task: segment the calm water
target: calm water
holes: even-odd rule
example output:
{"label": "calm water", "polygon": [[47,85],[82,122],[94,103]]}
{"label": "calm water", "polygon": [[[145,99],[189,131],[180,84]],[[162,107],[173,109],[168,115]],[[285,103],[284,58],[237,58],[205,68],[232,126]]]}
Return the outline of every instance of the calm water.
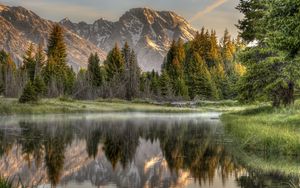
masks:
{"label": "calm water", "polygon": [[0,117],[0,174],[6,177],[14,177],[26,185],[42,187],[68,187],[72,188],[83,187],[183,187],[194,188],[198,187],[205,188],[212,187],[214,188],[290,187],[292,180],[288,178],[268,175],[261,172],[250,170],[243,167],[231,152],[230,139],[225,136],[223,126],[218,118],[219,114],[215,113],[203,114],[172,114],[115,113],[111,114],[86,114],[64,115],[32,116],[20,116]]}

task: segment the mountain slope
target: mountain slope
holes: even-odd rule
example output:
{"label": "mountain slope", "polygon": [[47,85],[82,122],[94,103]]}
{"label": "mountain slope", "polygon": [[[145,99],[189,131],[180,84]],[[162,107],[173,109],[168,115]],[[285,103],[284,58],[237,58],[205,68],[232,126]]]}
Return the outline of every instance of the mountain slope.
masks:
{"label": "mountain slope", "polygon": [[[22,7],[11,7],[0,5],[0,48],[12,54],[14,59],[18,63],[22,63],[22,56],[28,47],[31,42],[36,45],[40,43],[46,48],[48,36],[51,29],[55,22],[43,19],[34,13]],[[78,70],[79,67],[85,67],[87,64],[88,57],[91,52],[97,52],[103,61],[106,53],[87,40],[82,38],[73,32],[65,28],[65,38],[67,46],[68,59],[68,63],[73,66],[73,68]]]}
{"label": "mountain slope", "polygon": [[97,20],[92,24],[88,24],[84,22],[77,23],[73,23],[68,19],[63,19],[60,23],[77,34],[103,49],[107,52],[117,43],[123,45],[126,41],[133,47],[137,54],[139,63],[143,70],[148,71],[153,69],[160,70],[161,65],[170,45],[172,41],[181,38],[185,41],[193,39],[196,32],[185,19],[173,12],[167,11],[157,11],[146,8],[135,8],[130,10],[120,17],[120,19],[116,22],[112,22],[102,19]]}

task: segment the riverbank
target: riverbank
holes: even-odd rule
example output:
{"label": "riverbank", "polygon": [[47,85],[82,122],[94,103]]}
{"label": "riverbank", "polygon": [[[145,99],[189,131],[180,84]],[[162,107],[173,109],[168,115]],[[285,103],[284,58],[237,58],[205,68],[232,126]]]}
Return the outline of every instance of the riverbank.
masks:
{"label": "riverbank", "polygon": [[63,98],[57,99],[43,99],[36,103],[24,104],[20,104],[17,99],[0,98],[0,115],[29,114],[46,114],[69,113],[90,113],[113,112],[148,112],[171,113],[200,112],[216,112],[235,111],[239,111],[245,108],[242,106],[238,106],[236,102],[232,101],[212,102],[207,101],[203,101],[195,103],[161,103],[137,100],[131,102],[122,100],[112,99],[102,100],[102,99],[90,101],[86,100],[81,101],[77,100]]}
{"label": "riverbank", "polygon": [[255,169],[259,169],[267,172],[274,173],[300,175],[300,163],[296,163],[300,158],[300,101],[298,100],[293,107],[275,109],[268,105],[253,108],[249,108],[236,112],[224,113],[221,118],[225,126],[226,133],[233,141],[232,145],[236,149],[234,149],[238,155],[236,155],[245,165]]}

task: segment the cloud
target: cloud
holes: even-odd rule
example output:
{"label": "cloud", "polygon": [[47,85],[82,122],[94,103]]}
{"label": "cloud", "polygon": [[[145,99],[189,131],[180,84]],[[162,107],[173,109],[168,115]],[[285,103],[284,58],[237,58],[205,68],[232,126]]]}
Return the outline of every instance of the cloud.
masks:
{"label": "cloud", "polygon": [[205,15],[211,12],[228,1],[229,0],[217,0],[212,4],[211,4],[205,8],[205,9],[198,12],[190,19],[190,22],[196,21],[196,20]]}

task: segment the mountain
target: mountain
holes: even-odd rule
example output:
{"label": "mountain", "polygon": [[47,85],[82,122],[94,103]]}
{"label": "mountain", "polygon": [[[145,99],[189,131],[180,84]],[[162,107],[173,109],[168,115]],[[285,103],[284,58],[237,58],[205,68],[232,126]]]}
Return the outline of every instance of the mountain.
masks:
{"label": "mountain", "polygon": [[[22,56],[28,47],[30,43],[37,45],[41,43],[46,49],[48,36],[55,22],[50,21],[42,18],[37,15],[33,12],[26,9],[22,7],[11,7],[0,4],[0,49],[3,49],[11,54],[13,58],[18,64],[22,62]],[[99,55],[101,60],[104,60],[106,53],[96,46],[90,42],[71,31],[65,28],[65,39],[67,46],[68,59],[68,63],[73,66],[73,68],[77,70],[81,67],[85,67],[87,63],[88,57],[91,52],[97,52]]]}
{"label": "mountain", "polygon": [[[157,11],[147,8],[135,8],[128,11],[115,22],[100,19],[91,24],[83,22],[75,23],[66,18],[60,21],[65,30],[65,38],[67,45],[68,59],[68,63],[72,65],[76,71],[81,67],[86,67],[89,54],[96,52],[100,55],[100,60],[103,61],[106,55],[113,47],[117,43],[122,47],[126,40],[137,54],[139,64],[143,71],[149,71],[153,69],[159,71],[164,58],[173,40],[181,38],[185,41],[193,39],[196,32],[185,19],[173,12],[167,11]],[[10,53],[19,65],[22,61],[22,57],[31,42],[37,45],[41,42],[46,50],[48,35],[55,22],[41,18],[33,12],[22,7],[11,7],[0,4],[0,48]]]}
{"label": "mountain", "polygon": [[107,53],[117,43],[122,46],[127,41],[132,48],[136,51],[139,63],[143,71],[149,71],[153,69],[160,70],[161,65],[166,54],[173,40],[181,38],[185,41],[192,40],[196,32],[185,19],[173,12],[167,11],[157,11],[147,8],[135,8],[130,10],[120,17],[118,21],[113,22],[102,19],[97,20],[92,25],[84,22],[74,23],[66,18],[60,21],[60,23],[77,34],[91,42],[98,47],[105,50]]}

